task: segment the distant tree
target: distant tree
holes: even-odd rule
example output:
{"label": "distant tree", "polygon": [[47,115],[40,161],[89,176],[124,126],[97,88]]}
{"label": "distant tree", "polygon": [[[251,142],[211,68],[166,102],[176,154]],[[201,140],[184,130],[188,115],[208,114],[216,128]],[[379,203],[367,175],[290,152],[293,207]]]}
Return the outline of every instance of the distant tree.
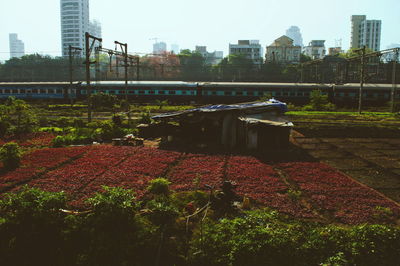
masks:
{"label": "distant tree", "polygon": [[252,80],[256,78],[258,73],[256,66],[251,59],[249,59],[244,55],[230,55],[224,58],[218,65],[218,70],[220,77],[220,79],[232,81],[243,80]]}
{"label": "distant tree", "polygon": [[309,56],[302,53],[300,55],[300,63],[309,62],[307,61],[312,61],[312,58]]}
{"label": "distant tree", "polygon": [[178,55],[180,61],[181,67],[181,75],[182,79],[187,80],[204,80],[209,78],[210,68],[206,63],[205,58],[201,54],[197,52],[193,52],[187,49],[181,51]]}
{"label": "distant tree", "polygon": [[[69,79],[69,62],[67,58],[59,57],[53,57],[36,54],[29,54],[31,55],[26,55],[19,58],[12,58],[6,62],[0,69],[0,80],[7,81],[63,81]],[[78,75],[82,68],[75,69],[75,75]]]}
{"label": "distant tree", "polygon": [[[345,53],[341,53],[340,52],[339,57],[345,58],[349,58],[359,56],[361,55],[361,51],[356,51],[360,49],[359,48],[352,48],[350,49],[346,52]],[[367,47],[366,50],[366,54],[374,52],[373,50]]]}

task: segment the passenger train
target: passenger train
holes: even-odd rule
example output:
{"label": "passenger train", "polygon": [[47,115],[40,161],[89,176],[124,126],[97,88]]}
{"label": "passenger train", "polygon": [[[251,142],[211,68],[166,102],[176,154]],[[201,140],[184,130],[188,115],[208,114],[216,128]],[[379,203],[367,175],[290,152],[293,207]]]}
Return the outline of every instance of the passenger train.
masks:
{"label": "passenger train", "polygon": [[[338,104],[343,103],[355,103],[358,99],[360,85],[356,83],[352,83],[339,85],[335,84],[297,83],[262,83],[240,82],[193,82],[171,81],[129,81],[126,92],[124,81],[101,81],[91,83],[90,89],[93,94],[101,92],[144,102],[149,102],[157,99],[162,100],[166,99],[173,103],[188,102],[194,101],[204,103],[224,103],[257,100],[256,99],[268,95],[282,101],[301,104],[308,102],[311,90],[320,90],[323,94],[328,95],[331,101]],[[0,99],[4,99],[10,96],[29,100],[42,99],[55,99],[60,101],[71,99],[84,99],[88,94],[88,89],[85,83],[73,83],[71,87],[70,82],[32,82],[16,83],[8,82],[6,83],[0,83]],[[391,84],[364,84],[363,97],[366,103],[377,104],[383,104],[390,101],[392,86]],[[396,92],[396,99],[400,99],[400,93]]]}

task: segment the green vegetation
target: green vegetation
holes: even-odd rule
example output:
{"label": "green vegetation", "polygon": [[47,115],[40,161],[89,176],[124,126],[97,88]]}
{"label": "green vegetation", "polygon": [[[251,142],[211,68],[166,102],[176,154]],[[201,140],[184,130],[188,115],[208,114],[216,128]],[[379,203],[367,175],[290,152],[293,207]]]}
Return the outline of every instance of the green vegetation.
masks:
{"label": "green vegetation", "polygon": [[304,106],[303,109],[305,111],[332,111],[335,109],[335,105],[334,105],[328,101],[328,95],[324,95],[320,90],[313,90],[310,94],[310,102],[309,104]]}
{"label": "green vegetation", "polygon": [[11,135],[32,132],[37,124],[36,116],[34,111],[32,107],[24,101],[13,97],[9,97],[2,106],[0,104],[0,137],[8,134]]}
{"label": "green vegetation", "polygon": [[237,218],[224,217],[217,219],[212,208],[193,216],[187,216],[193,212],[192,205],[201,207],[206,197],[195,196],[201,192],[174,193],[163,196],[149,195],[148,199],[137,200],[131,190],[104,187],[102,192],[87,200],[88,211],[76,212],[67,211],[67,196],[63,193],[46,192],[33,188],[24,187],[20,192],[5,195],[0,201],[0,255],[3,265],[250,265],[397,265],[400,251],[400,227],[384,225],[362,225],[352,226],[328,225],[291,219],[267,209],[241,212]]}
{"label": "green vegetation", "polygon": [[0,160],[3,164],[3,167],[8,170],[17,168],[20,164],[20,161],[22,156],[22,152],[18,144],[13,142],[11,142],[4,144],[0,149]]}

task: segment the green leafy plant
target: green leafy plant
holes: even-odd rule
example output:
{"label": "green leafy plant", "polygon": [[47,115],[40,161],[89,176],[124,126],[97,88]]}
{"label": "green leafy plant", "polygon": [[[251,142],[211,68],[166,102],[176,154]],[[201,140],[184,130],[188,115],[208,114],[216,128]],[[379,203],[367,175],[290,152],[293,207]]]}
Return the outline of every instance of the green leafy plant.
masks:
{"label": "green leafy plant", "polygon": [[164,178],[157,178],[150,181],[150,184],[147,189],[149,192],[155,195],[168,195],[170,191],[169,188],[169,184],[170,186],[171,182]]}
{"label": "green leafy plant", "polygon": [[18,167],[20,163],[22,155],[22,152],[18,144],[13,142],[11,142],[3,145],[0,149],[0,159],[2,162],[5,169],[14,169]]}

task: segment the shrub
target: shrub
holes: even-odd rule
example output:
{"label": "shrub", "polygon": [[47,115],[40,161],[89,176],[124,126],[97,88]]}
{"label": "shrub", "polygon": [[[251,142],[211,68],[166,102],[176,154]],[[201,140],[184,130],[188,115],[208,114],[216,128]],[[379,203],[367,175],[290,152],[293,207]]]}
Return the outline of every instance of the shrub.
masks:
{"label": "shrub", "polygon": [[0,117],[0,137],[3,137],[8,133],[11,126],[10,122],[6,119],[1,119]]}
{"label": "shrub", "polygon": [[18,144],[13,142],[11,142],[3,145],[0,149],[0,159],[3,163],[4,168],[9,169],[14,169],[18,167],[22,156],[22,152]]}
{"label": "shrub", "polygon": [[327,95],[323,95],[321,91],[319,90],[313,90],[310,94],[310,104],[307,105],[302,108],[303,111],[331,111],[335,110],[335,105],[331,103],[328,101],[328,97]]}
{"label": "shrub", "polygon": [[0,225],[0,257],[3,265],[58,265],[60,262],[60,249],[64,246],[63,231],[65,214],[59,209],[65,209],[66,203],[66,197],[64,193],[47,192],[34,188],[24,187],[20,192],[7,194],[0,202],[0,215],[3,221]]}
{"label": "shrub", "polygon": [[169,194],[169,186],[171,183],[171,182],[164,178],[157,178],[150,181],[150,184],[147,189],[149,192],[155,195],[165,195]]}
{"label": "shrub", "polygon": [[140,115],[139,123],[146,124],[150,124],[152,121],[150,112],[142,112]]}

